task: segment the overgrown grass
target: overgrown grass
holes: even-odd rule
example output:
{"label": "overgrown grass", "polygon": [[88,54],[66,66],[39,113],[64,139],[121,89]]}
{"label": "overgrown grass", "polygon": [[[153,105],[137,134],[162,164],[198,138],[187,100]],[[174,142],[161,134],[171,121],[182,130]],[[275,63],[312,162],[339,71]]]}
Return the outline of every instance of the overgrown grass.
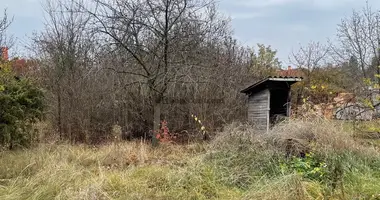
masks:
{"label": "overgrown grass", "polygon": [[290,199],[380,199],[380,155],[375,146],[363,142],[342,124],[336,122],[318,121],[294,121],[280,125],[268,134],[258,134],[247,125],[235,124],[228,126],[209,144],[171,145],[160,145],[157,149],[143,142],[131,142],[106,145],[99,147],[42,144],[32,149],[0,152],[0,199]]}

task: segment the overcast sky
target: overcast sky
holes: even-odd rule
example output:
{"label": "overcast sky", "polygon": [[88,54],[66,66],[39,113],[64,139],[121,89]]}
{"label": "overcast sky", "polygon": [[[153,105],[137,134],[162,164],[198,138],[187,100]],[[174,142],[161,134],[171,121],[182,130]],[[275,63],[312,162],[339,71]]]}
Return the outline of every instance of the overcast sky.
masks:
{"label": "overcast sky", "polygon": [[[336,33],[336,25],[340,22],[342,18],[351,14],[353,9],[360,10],[365,4],[365,0],[218,0],[220,10],[232,19],[232,26],[234,30],[236,38],[243,44],[252,46],[258,43],[269,45],[278,50],[278,57],[286,64],[290,52],[301,44],[306,44],[310,41],[317,41],[324,42],[329,38],[333,39]],[[0,0],[0,9],[8,8],[9,15],[14,16],[14,22],[8,32],[12,34],[18,39],[18,47],[28,43],[32,33],[42,29],[44,20],[41,5],[41,0]],[[371,6],[375,9],[380,9],[380,0],[369,0]]]}

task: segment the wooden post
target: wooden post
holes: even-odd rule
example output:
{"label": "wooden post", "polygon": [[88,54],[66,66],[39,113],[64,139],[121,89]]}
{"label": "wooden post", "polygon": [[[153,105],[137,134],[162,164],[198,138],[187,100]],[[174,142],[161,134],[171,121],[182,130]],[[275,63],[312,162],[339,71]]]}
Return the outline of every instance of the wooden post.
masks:
{"label": "wooden post", "polygon": [[291,115],[291,89],[289,89],[287,101],[287,117],[290,117]]}
{"label": "wooden post", "polygon": [[267,89],[267,95],[268,99],[267,106],[267,129],[266,133],[269,133],[270,125],[270,103],[271,97],[270,99],[271,94],[269,89]]}

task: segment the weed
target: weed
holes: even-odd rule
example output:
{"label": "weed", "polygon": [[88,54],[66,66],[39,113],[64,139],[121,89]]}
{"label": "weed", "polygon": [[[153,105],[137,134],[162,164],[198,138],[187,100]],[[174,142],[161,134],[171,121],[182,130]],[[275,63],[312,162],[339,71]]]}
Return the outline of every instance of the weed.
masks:
{"label": "weed", "polygon": [[[379,152],[373,146],[354,138],[354,134],[340,123],[322,120],[312,121],[291,121],[279,125],[268,134],[259,134],[248,125],[234,124],[225,127],[223,132],[217,133],[215,138],[209,143],[197,143],[182,145],[164,143],[154,148],[148,143],[143,141],[114,143],[96,147],[81,145],[72,146],[67,144],[59,145],[42,144],[32,149],[0,152],[0,199],[128,199],[275,199],[378,199],[380,188],[380,165]],[[298,152],[306,152],[302,158]],[[289,139],[293,141],[288,149]],[[293,152],[287,157],[287,150]]]}

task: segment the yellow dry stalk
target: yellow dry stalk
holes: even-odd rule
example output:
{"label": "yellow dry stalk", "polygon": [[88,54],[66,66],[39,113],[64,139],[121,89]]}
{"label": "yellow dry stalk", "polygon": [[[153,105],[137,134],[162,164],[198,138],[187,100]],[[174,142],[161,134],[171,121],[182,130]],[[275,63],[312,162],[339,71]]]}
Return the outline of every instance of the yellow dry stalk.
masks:
{"label": "yellow dry stalk", "polygon": [[201,130],[204,135],[206,130],[206,129],[204,125],[203,125],[201,120],[195,115],[192,114],[191,117],[201,126],[200,129]]}

